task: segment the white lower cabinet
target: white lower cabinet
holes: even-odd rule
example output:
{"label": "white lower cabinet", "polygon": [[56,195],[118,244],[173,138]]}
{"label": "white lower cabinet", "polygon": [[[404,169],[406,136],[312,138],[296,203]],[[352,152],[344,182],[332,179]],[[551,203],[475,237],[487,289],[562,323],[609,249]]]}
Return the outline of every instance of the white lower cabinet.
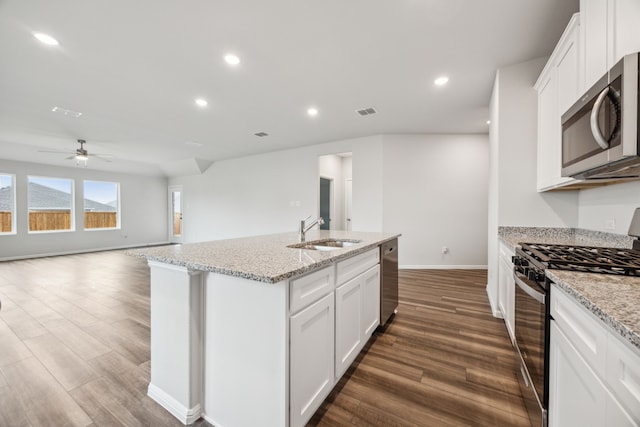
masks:
{"label": "white lower cabinet", "polygon": [[607,329],[603,323],[554,284],[551,291],[551,302],[550,311],[553,318],[550,329],[549,404],[549,426],[610,426],[615,427],[640,426],[640,353],[624,342],[613,332]]}
{"label": "white lower cabinet", "polygon": [[333,388],[334,382],[334,293],[332,292],[290,318],[290,418],[290,426],[302,426],[307,422]]}
{"label": "white lower cabinet", "polygon": [[591,426],[598,427],[605,426],[605,405],[606,389],[597,377],[557,326],[555,321],[551,321],[551,330],[550,359],[549,408],[549,427],[578,426]]}
{"label": "white lower cabinet", "polygon": [[341,377],[353,361],[363,346],[362,339],[362,326],[361,322],[362,316],[363,282],[361,275],[336,289],[336,351],[335,355],[336,377]]}
{"label": "white lower cabinet", "polygon": [[499,264],[498,275],[498,292],[499,290],[498,303],[499,309],[505,322],[506,327],[512,342],[515,342],[515,332],[514,328],[515,318],[515,291],[514,266],[511,260],[515,253],[505,243],[500,242]]}
{"label": "white lower cabinet", "polygon": [[365,344],[380,323],[380,297],[381,293],[380,284],[381,284],[380,269],[379,264],[363,274],[363,303],[362,320]]}
{"label": "white lower cabinet", "polygon": [[289,427],[300,427],[306,424],[360,352],[379,323],[380,285],[379,247],[362,254],[340,261],[333,265],[291,280],[290,291],[289,398]]}

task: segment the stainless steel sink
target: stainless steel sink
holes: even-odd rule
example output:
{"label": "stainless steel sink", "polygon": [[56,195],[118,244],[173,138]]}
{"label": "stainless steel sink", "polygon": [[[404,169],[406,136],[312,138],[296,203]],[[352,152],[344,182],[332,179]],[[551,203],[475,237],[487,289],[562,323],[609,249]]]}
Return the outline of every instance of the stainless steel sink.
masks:
{"label": "stainless steel sink", "polygon": [[328,251],[340,249],[355,245],[356,244],[361,242],[361,240],[339,239],[322,239],[324,240],[313,241],[300,243],[287,246],[291,248],[324,251]]}

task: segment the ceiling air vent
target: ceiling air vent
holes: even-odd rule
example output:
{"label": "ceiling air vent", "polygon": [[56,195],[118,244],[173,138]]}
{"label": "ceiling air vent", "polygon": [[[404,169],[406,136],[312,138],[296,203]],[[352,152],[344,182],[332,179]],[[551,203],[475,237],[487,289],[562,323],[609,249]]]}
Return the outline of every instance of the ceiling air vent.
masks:
{"label": "ceiling air vent", "polygon": [[355,111],[361,116],[366,116],[375,114],[378,112],[372,107],[368,107],[370,108],[365,108],[357,110]]}
{"label": "ceiling air vent", "polygon": [[259,137],[264,137],[268,136],[268,133],[264,132],[258,132],[253,134],[256,136]]}

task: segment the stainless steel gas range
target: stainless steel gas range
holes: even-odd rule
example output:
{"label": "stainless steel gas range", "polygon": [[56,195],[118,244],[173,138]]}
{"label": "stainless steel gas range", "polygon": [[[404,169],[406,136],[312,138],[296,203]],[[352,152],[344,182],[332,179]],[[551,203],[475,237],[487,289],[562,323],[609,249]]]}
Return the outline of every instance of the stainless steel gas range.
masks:
{"label": "stainless steel gas range", "polygon": [[549,400],[549,331],[551,318],[548,305],[551,283],[544,273],[548,269],[558,269],[593,273],[640,276],[640,250],[585,246],[576,246],[534,243],[520,243],[514,258],[514,276],[516,284],[515,303],[515,329],[517,353],[520,364],[520,385],[532,426],[547,426],[547,411]]}

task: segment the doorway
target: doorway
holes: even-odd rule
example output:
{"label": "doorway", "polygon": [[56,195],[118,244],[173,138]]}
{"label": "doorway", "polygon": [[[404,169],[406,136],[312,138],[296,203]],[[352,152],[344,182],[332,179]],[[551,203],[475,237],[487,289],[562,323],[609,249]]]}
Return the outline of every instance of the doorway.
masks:
{"label": "doorway", "polygon": [[319,215],[325,220],[325,224],[320,228],[324,230],[350,230],[352,225],[351,209],[352,205],[352,152],[344,152],[346,153],[331,154],[319,156],[319,167],[318,171],[319,181]]}
{"label": "doorway", "polygon": [[183,195],[182,186],[169,186],[169,241],[172,243],[183,243]]}
{"label": "doorway", "polygon": [[320,187],[319,191],[320,195],[320,214],[319,216],[323,218],[324,222],[320,227],[321,230],[329,230],[331,229],[330,225],[332,220],[332,209],[333,205],[332,201],[333,197],[333,180],[328,178],[320,177]]}

